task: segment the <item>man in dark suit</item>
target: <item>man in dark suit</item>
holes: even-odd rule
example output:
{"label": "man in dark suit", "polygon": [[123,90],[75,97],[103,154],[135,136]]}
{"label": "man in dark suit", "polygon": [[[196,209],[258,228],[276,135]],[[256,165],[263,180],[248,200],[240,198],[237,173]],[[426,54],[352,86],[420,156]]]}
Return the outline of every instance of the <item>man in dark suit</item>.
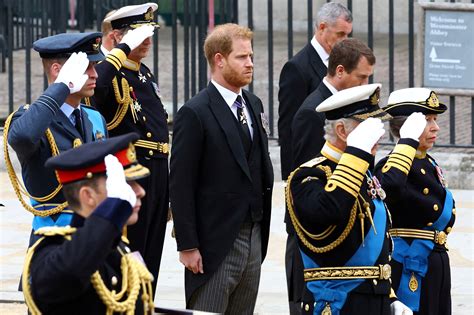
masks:
{"label": "man in dark suit", "polygon": [[268,151],[267,124],[260,99],[242,88],[251,82],[253,70],[252,32],[247,28],[232,24],[224,24],[216,27],[207,37],[204,46],[205,54],[211,69],[212,79],[208,86],[186,103],[179,111],[175,119],[170,169],[170,192],[177,244],[181,262],[185,267],[185,287],[187,308],[229,314],[253,314],[259,285],[261,265],[266,253],[269,235],[273,173]]}
{"label": "man in dark suit", "polygon": [[[103,56],[99,51],[101,33],[80,33],[68,34],[64,33],[40,39],[33,43],[33,48],[39,53],[43,63],[44,72],[50,85],[37,100],[31,104],[22,106],[8,118],[5,124],[8,142],[15,151],[21,164],[23,180],[30,200],[25,201],[19,191],[20,184],[15,174],[12,179],[12,183],[24,207],[35,215],[33,222],[33,230],[46,226],[58,225],[64,226],[69,224],[73,213],[68,207],[61,191],[61,187],[53,170],[44,167],[44,163],[48,158],[73,147],[89,142],[102,139],[107,135],[105,120],[96,110],[80,103],[81,98],[93,95],[97,76],[94,66],[96,62],[102,60]],[[13,170],[8,154],[5,155],[7,167]]]}
{"label": "man in dark suit", "polygon": [[[279,137],[282,180],[286,180],[292,169],[293,162],[291,145],[292,135],[291,125],[296,112],[308,95],[317,88],[327,71],[329,55],[335,43],[347,37],[352,32],[352,13],[340,3],[325,3],[319,10],[317,16],[317,22],[312,40],[292,58],[285,64],[280,74],[278,99],[279,103],[278,133]],[[295,255],[296,243],[291,225],[286,217],[288,237],[285,259],[290,310],[290,314],[298,314],[300,310],[301,290],[299,289],[303,284],[301,276],[293,277],[295,268],[300,271],[302,265],[299,255]]]}
{"label": "man in dark suit", "polygon": [[138,180],[147,192],[143,202],[142,211],[138,222],[128,228],[127,235],[132,249],[140,252],[154,277],[153,285],[155,289],[161,260],[169,207],[168,172],[169,135],[167,121],[167,114],[162,103],[160,91],[152,72],[142,61],[148,54],[152,45],[152,38],[155,28],[159,26],[154,22],[154,13],[159,6],[155,3],[149,2],[144,4],[121,7],[104,19],[104,23],[111,23],[112,30],[108,36],[115,44],[106,57],[105,61],[95,66],[99,76],[94,96],[91,100],[107,120],[107,126],[111,136],[116,136],[131,132],[137,132],[141,137],[136,141],[137,155],[140,163],[150,169],[151,176]]}
{"label": "man in dark suit", "polygon": [[336,44],[331,52],[329,60],[328,73],[316,90],[311,93],[305,100],[296,113],[292,125],[292,143],[293,169],[318,155],[325,142],[324,137],[324,133],[325,115],[315,110],[317,106],[330,96],[341,90],[360,85],[367,84],[369,78],[373,73],[373,69],[376,59],[372,51],[366,44],[359,40],[354,38],[349,38],[341,41]]}

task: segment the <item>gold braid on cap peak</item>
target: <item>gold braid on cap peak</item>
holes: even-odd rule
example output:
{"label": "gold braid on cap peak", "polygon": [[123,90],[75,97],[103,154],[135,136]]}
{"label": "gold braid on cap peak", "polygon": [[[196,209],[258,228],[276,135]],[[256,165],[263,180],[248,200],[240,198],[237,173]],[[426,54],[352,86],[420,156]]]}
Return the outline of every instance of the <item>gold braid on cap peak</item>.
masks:
{"label": "gold braid on cap peak", "polygon": [[380,88],[377,88],[371,96],[369,100],[370,104],[373,105],[377,105],[379,104],[380,96]]}

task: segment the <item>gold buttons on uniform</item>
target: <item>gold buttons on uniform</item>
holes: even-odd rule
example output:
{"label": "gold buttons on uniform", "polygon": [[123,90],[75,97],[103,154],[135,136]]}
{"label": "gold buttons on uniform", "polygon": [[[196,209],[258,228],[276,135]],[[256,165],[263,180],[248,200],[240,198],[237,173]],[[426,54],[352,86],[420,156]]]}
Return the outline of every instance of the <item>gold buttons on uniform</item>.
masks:
{"label": "gold buttons on uniform", "polygon": [[434,223],[430,222],[426,225],[428,226],[432,226],[433,224]]}
{"label": "gold buttons on uniform", "polygon": [[456,215],[456,210],[454,207],[452,211],[453,215]]}
{"label": "gold buttons on uniform", "polygon": [[392,259],[391,255],[388,256],[388,261],[390,262]]}
{"label": "gold buttons on uniform", "polygon": [[114,276],[111,278],[111,282],[112,286],[116,286],[118,284],[118,280],[116,276]]}
{"label": "gold buttons on uniform", "polygon": [[439,208],[437,204],[434,204],[433,207],[434,211],[438,211]]}
{"label": "gold buttons on uniform", "polygon": [[153,156],[153,150],[149,150],[149,152],[148,152],[150,156]]}
{"label": "gold buttons on uniform", "polygon": [[309,311],[310,306],[308,305],[310,304],[305,304],[305,308],[304,306],[305,311]]}
{"label": "gold buttons on uniform", "polygon": [[423,175],[427,174],[426,173],[426,172],[422,167],[420,170]]}
{"label": "gold buttons on uniform", "polygon": [[423,190],[423,194],[426,195],[429,193],[429,189],[428,188],[424,188]]}
{"label": "gold buttons on uniform", "polygon": [[146,136],[149,138],[153,137],[152,136],[151,132],[147,132]]}
{"label": "gold buttons on uniform", "polygon": [[86,175],[87,178],[89,179],[93,177],[93,176],[92,172],[87,172]]}
{"label": "gold buttons on uniform", "polygon": [[376,286],[378,283],[376,279],[373,279],[373,284]]}
{"label": "gold buttons on uniform", "polygon": [[452,231],[452,227],[448,227],[447,229],[446,227],[446,232],[449,233]]}
{"label": "gold buttons on uniform", "polygon": [[146,117],[144,115],[142,118],[145,123],[146,121]]}

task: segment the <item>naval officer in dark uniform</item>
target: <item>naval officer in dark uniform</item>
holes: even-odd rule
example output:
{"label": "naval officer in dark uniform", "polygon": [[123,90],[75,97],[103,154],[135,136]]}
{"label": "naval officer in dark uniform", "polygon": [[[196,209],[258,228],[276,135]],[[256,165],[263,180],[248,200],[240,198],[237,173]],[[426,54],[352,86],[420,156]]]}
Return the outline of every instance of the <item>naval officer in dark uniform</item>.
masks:
{"label": "naval officer in dark uniform", "polygon": [[134,224],[138,218],[142,198],[146,191],[135,181],[149,174],[148,169],[137,163],[136,153],[132,143],[138,139],[138,135],[133,133],[99,142],[89,143],[67,151],[47,160],[46,167],[56,170],[66,198],[74,212],[70,227],[44,227],[35,232],[40,238],[28,251],[26,256],[22,283],[26,303],[31,314],[151,314],[153,310],[153,296],[151,286],[152,276],[136,253],[130,253],[128,246],[121,236],[123,227],[127,224]]}
{"label": "naval officer in dark uniform", "polygon": [[383,203],[384,194],[370,170],[373,164],[377,143],[385,131],[382,121],[391,117],[378,107],[380,84],[371,84],[343,90],[333,95],[318,106],[317,110],[326,114],[325,137],[327,141],[323,147],[320,156],[303,164],[289,175],[287,190],[287,202],[290,219],[298,237],[298,244],[304,266],[305,289],[303,295],[302,312],[310,314],[412,314],[409,310],[391,294],[389,255],[391,251],[391,240],[387,233],[390,223],[390,217]]}
{"label": "naval officer in dark uniform", "polygon": [[399,140],[393,151],[379,162],[375,169],[376,175],[387,194],[386,203],[392,214],[393,225],[390,232],[394,240],[394,254],[391,262],[393,285],[399,299],[413,310],[415,314],[428,314],[432,315],[451,314],[451,286],[450,265],[446,245],[447,235],[450,233],[455,220],[455,203],[441,169],[433,157],[426,152],[433,147],[440,129],[436,121],[438,114],[442,114],[448,107],[440,102],[435,92],[425,88],[408,88],[391,92],[386,109],[394,118],[390,123],[390,129],[394,137]]}
{"label": "naval officer in dark uniform", "polygon": [[168,140],[167,114],[163,106],[158,85],[149,68],[141,62],[148,54],[152,44],[152,36],[157,26],[154,22],[154,13],[158,6],[155,2],[145,4],[122,7],[103,21],[112,23],[113,34],[116,45],[107,56],[106,60],[96,66],[99,77],[92,102],[104,116],[111,136],[119,135],[133,131],[141,135],[135,144],[139,161],[150,169],[151,176],[139,181],[147,192],[147,196],[143,200],[142,212],[138,223],[128,228],[127,235],[131,243],[131,248],[140,252],[155,279],[155,286],[161,259],[169,205],[168,188]]}
{"label": "naval officer in dark uniform", "polygon": [[21,164],[23,181],[27,191],[26,196],[30,200],[26,200],[21,192],[21,185],[13,170],[9,155],[5,155],[7,168],[11,171],[11,180],[15,191],[23,206],[35,215],[33,222],[33,230],[46,226],[56,225],[63,226],[69,224],[72,214],[61,192],[61,187],[53,170],[44,168],[45,161],[50,157],[76,146],[104,138],[107,134],[105,120],[99,112],[80,103],[81,98],[93,95],[97,77],[94,64],[104,58],[99,49],[100,45],[101,33],[63,33],[35,41],[33,47],[40,55],[49,86],[38,99],[31,104],[22,106],[6,120],[5,126],[8,142],[15,151]]}

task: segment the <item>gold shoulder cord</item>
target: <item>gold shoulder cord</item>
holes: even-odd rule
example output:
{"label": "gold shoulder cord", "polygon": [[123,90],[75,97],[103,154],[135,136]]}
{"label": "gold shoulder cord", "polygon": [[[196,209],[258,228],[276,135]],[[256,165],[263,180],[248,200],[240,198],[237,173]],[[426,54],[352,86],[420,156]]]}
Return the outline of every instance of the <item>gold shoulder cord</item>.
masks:
{"label": "gold shoulder cord", "polygon": [[[336,226],[334,225],[328,227],[325,231],[320,234],[312,234],[305,230],[295,214],[293,200],[291,193],[291,184],[293,177],[300,168],[300,167],[291,173],[288,178],[286,190],[285,192],[287,205],[291,220],[297,234],[302,243],[313,252],[318,253],[324,253],[332,250],[343,242],[353,227],[356,218],[357,208],[357,203],[355,203],[351,210],[349,221],[347,225],[339,237],[334,242],[322,247],[316,247],[309,242],[306,236],[312,239],[320,240],[325,238],[331,234],[335,230]],[[316,166],[326,172],[327,179],[333,174],[328,166],[320,166]]]}
{"label": "gold shoulder cord", "polygon": [[[98,271],[91,276],[91,282],[99,297],[106,307],[106,314],[111,315],[116,312],[124,313],[128,315],[133,315],[135,312],[135,307],[139,292],[141,287],[144,314],[152,314],[154,310],[152,287],[151,283],[153,278],[151,274],[144,265],[131,256],[131,254],[122,255],[121,262],[122,284],[121,292],[117,293],[114,290],[110,291],[105,285]],[[30,266],[35,250],[45,238],[43,235],[33,246],[28,249],[23,270],[22,285],[25,301],[32,315],[40,315],[41,312],[35,303],[32,296],[29,280],[30,276]],[[124,301],[120,301],[123,297],[126,292],[128,296]],[[67,240],[71,239],[70,235],[63,235]]]}
{"label": "gold shoulder cord", "polygon": [[[106,314],[111,315],[116,312],[124,313],[128,315],[133,315],[135,312],[135,306],[141,286],[142,290],[142,294],[141,298],[143,303],[144,314],[151,314],[154,310],[152,287],[151,283],[153,278],[151,274],[143,264],[135,259],[130,253],[122,256],[121,261],[122,283],[121,292],[115,293],[115,290],[110,291],[106,286],[98,271],[95,272],[91,277],[91,282],[101,300],[107,308]],[[127,299],[120,301],[126,292],[128,294]]]}
{"label": "gold shoulder cord", "polygon": [[[62,189],[62,185],[58,184],[55,190],[46,196],[42,197],[36,197],[31,195],[19,180],[16,174],[11,161],[8,148],[8,133],[12,117],[14,113],[10,114],[5,122],[3,136],[3,142],[4,156],[8,175],[14,190],[14,191],[23,207],[34,215],[36,216],[45,217],[53,215],[62,212],[68,205],[67,201],[51,209],[42,211],[37,210],[24,200],[24,196],[35,200],[41,203],[43,203],[55,197]],[[51,148],[51,155],[55,156],[59,154],[59,150],[54,139],[54,137],[50,129],[48,128],[45,133],[47,139]],[[59,183],[58,177],[56,172],[56,176]]]}
{"label": "gold shoulder cord", "polygon": [[115,128],[120,124],[124,117],[131,103],[130,91],[130,87],[127,80],[124,78],[121,79],[122,92],[123,94],[122,96],[119,89],[117,77],[113,78],[112,83],[116,100],[118,104],[117,110],[112,120],[107,123],[107,130],[111,130]]}

